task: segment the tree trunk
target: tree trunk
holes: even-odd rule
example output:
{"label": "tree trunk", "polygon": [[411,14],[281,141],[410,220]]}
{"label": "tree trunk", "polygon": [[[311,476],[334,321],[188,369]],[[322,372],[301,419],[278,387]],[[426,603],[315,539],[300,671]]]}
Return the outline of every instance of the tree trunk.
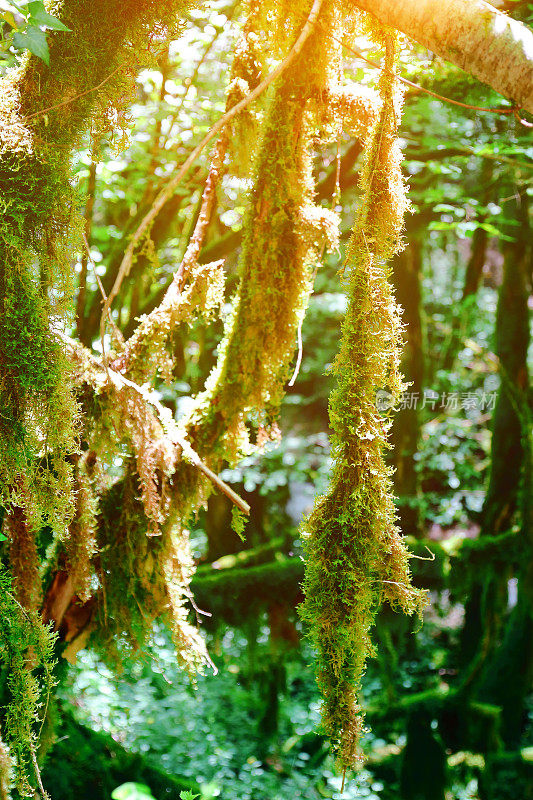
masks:
{"label": "tree trunk", "polygon": [[[526,482],[528,469],[524,446],[523,423],[519,413],[528,389],[527,355],[529,338],[527,275],[530,256],[528,237],[527,195],[521,191],[515,207],[515,216],[521,223],[519,238],[504,248],[504,275],[499,294],[496,323],[496,350],[501,366],[501,383],[493,417],[490,480],[482,512],[482,537],[503,534],[509,530],[515,517],[521,482],[523,492],[529,492]],[[501,626],[506,602],[508,574],[496,568],[484,586],[474,586],[466,607],[466,616],[461,638],[461,652],[463,659],[473,659],[465,684],[475,688],[487,664],[492,663],[493,652]],[[506,641],[515,648],[516,633],[511,637],[508,631]],[[523,654],[527,661],[527,649],[524,643]],[[523,527],[527,528],[526,522],[522,519]]]}
{"label": "tree trunk", "polygon": [[517,241],[508,244],[504,251],[504,274],[498,301],[496,325],[496,353],[501,363],[501,384],[494,413],[490,481],[483,509],[483,532],[490,535],[504,532],[508,526],[515,509],[523,456],[522,427],[517,408],[517,396],[528,391],[527,356],[529,341],[528,293],[526,283],[530,257],[527,198],[523,191],[516,205],[516,218],[521,222]]}

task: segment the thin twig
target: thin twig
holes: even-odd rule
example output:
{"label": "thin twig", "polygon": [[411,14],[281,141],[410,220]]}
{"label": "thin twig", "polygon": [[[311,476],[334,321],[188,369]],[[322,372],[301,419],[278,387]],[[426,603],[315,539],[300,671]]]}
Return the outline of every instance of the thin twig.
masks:
{"label": "thin twig", "polygon": [[435,553],[432,552],[428,546],[429,545],[425,545],[425,547],[428,551],[430,553],[430,557],[425,557],[413,554],[414,553],[409,553],[409,558],[411,558],[426,561],[434,561],[435,559]]}
{"label": "thin twig", "polygon": [[34,743],[32,741],[29,746],[30,751],[35,774],[40,792],[41,792],[42,800],[50,800],[49,796],[44,787],[42,781],[40,770],[38,764]]}
{"label": "thin twig", "polygon": [[189,241],[182,260],[169,290],[178,294],[182,291],[183,285],[191,269],[197,262],[210,222],[216,195],[216,189],[222,173],[225,156],[228,144],[228,136],[227,131],[223,131],[217,142],[202,196],[200,211],[191,237]]}
{"label": "thin twig", "polygon": [[302,315],[299,321],[297,333],[298,351],[297,359],[293,374],[289,382],[288,381],[288,386],[291,387],[294,385],[300,370],[303,354],[302,329],[304,316]]}
{"label": "thin twig", "polygon": [[404,589],[408,592],[411,593],[414,591],[413,587],[410,587],[403,583],[389,580],[382,579],[377,581],[380,582],[380,583],[394,585]]}
{"label": "thin twig", "polygon": [[38,764],[35,749],[33,742],[30,742],[29,747],[30,751],[35,774],[37,781],[38,786],[42,796],[42,800],[49,800],[49,796],[45,790],[42,781],[41,775]]}
{"label": "thin twig", "polygon": [[[103,304],[105,305],[107,298],[103,285],[96,271],[96,267],[90,251],[90,249],[85,232],[82,232],[82,236],[87,253],[88,259],[93,270],[94,276],[101,294]],[[123,336],[112,318],[110,310],[108,310],[108,317],[115,334],[118,340],[123,342]],[[108,374],[107,357],[105,350],[105,339],[101,329],[100,331],[101,335],[102,358],[105,370]]]}
{"label": "thin twig", "polygon": [[50,111],[63,107],[72,103],[76,100],[86,95],[99,90],[101,88],[118,72],[122,69],[122,65],[120,65],[103,80],[99,84],[80,93],[71,98],[61,101],[61,102],[45,108],[30,115],[24,118],[25,122],[29,121]]}
{"label": "thin twig", "polygon": [[[298,353],[296,362],[293,374],[288,384],[291,388],[295,383],[300,370],[303,356],[303,348],[302,331],[305,315],[302,314],[299,321],[297,333]],[[322,260],[325,248],[325,244],[323,244],[317,258],[317,260],[312,279],[311,286],[313,287],[315,282],[319,266]]]}
{"label": "thin twig", "polygon": [[249,504],[204,463],[201,458],[192,447],[172,417],[169,409],[164,407],[156,396],[155,392],[145,389],[102,362],[86,348],[73,340],[60,330],[55,330],[58,337],[75,352],[81,348],[94,366],[106,372],[109,382],[118,389],[125,385],[137,392],[143,399],[157,410],[162,427],[174,444],[180,447],[185,457],[189,461],[209,478],[213,484],[247,515],[251,514]]}
{"label": "thin twig", "polygon": [[[406,156],[409,161],[415,161],[426,162],[458,157],[463,158],[468,157],[472,157],[490,160],[509,164],[518,169],[533,170],[533,162],[522,161],[500,154],[487,153],[482,151],[478,151],[474,148],[453,146],[443,147],[447,143],[443,140],[441,148],[427,151],[407,151]],[[403,135],[403,137],[408,143],[415,140],[411,137]]]}
{"label": "thin twig", "polygon": [[153,391],[145,389],[108,366],[108,374],[115,386],[122,384],[134,390],[147,402],[156,408],[159,414],[161,424],[173,442],[181,448],[186,459],[199,469],[236,505],[246,514],[250,513],[250,505],[245,501],[215,473],[204,463],[185,437],[179,430],[178,426],[170,415],[169,410],[163,406]]}
{"label": "thin twig", "polygon": [[119,291],[124,278],[128,275],[132,265],[135,250],[139,242],[147,232],[160,211],[171,196],[198,156],[214,137],[239,113],[256,99],[281,75],[300,53],[305,42],[314,28],[323,0],[314,0],[311,11],[297,40],[285,58],[255,89],[221,117],[189,155],[176,174],[158,194],[150,210],[145,216],[133,235],[120,265],[116,279],[102,311],[100,327],[102,331],[105,327],[105,320],[112,303]]}

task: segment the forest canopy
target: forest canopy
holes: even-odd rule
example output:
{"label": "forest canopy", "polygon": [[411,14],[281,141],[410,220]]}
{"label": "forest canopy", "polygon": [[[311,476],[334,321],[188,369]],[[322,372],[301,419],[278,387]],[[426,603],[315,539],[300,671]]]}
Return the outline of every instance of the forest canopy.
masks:
{"label": "forest canopy", "polygon": [[[166,653],[168,630],[179,667],[202,692],[220,678],[225,638],[243,636],[250,660],[241,684],[258,693],[260,783],[241,797],[353,797],[346,780],[374,757],[379,797],[448,799],[458,764],[482,799],[522,796],[531,779],[532,597],[530,319],[532,272],[529,201],[533,163],[533,35],[529,2],[332,0],[270,1],[111,0],[13,3],[0,0],[0,512],[0,797],[71,797],[76,776],[60,777],[61,763],[92,749],[106,767],[74,792],[105,797],[120,784],[182,791],[213,797],[195,772],[178,785],[163,764],[132,762],[127,751],[109,756],[110,743],[73,712],[76,682],[92,658],[114,675]],[[292,669],[297,700],[321,706],[304,734],[282,714]],[[308,757],[306,783],[266,788],[277,772],[297,782],[283,760],[293,747]],[[418,664],[415,691],[401,694],[406,682],[405,665]],[[313,658],[318,689],[301,666]],[[265,640],[264,667],[253,660]]]}

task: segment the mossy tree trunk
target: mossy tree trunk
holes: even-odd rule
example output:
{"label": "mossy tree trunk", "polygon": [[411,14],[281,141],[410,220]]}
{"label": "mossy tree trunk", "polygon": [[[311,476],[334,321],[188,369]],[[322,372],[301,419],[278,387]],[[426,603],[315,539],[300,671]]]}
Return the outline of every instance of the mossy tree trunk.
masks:
{"label": "mossy tree trunk", "polygon": [[185,4],[179,0],[160,3],[152,0],[95,0],[89,9],[82,0],[67,0],[53,8],[70,30],[49,33],[50,65],[26,53],[17,68],[7,72],[0,82],[0,194],[3,212],[0,221],[0,494],[0,504],[6,509],[4,554],[9,555],[9,573],[2,564],[1,615],[5,622],[0,635],[3,670],[0,693],[8,698],[2,710],[1,725],[15,768],[18,794],[29,797],[36,782],[44,796],[37,764],[35,732],[43,698],[51,692],[52,642],[48,621],[57,629],[60,620],[41,618],[42,591],[39,559],[53,535],[65,542],[77,503],[73,486],[78,438],[78,410],[71,384],[71,368],[57,329],[66,326],[72,304],[71,258],[76,247],[81,221],[74,209],[70,164],[71,151],[85,133],[91,122],[102,131],[112,128],[111,108],[120,115],[132,86],[132,76],[140,65],[137,53],[148,51],[147,42],[157,29],[162,35]]}
{"label": "mossy tree trunk", "polygon": [[[530,288],[532,260],[527,195],[522,192],[517,196],[516,209],[520,226],[520,239],[506,249],[501,301],[497,312],[501,328],[498,340],[498,354],[506,373],[499,396],[494,421],[493,446],[499,446],[498,459],[493,467],[485,509],[485,532],[499,531],[510,525],[515,508],[519,515],[523,554],[522,566],[517,577],[518,582],[516,604],[510,614],[499,647],[484,666],[478,694],[481,700],[497,704],[502,708],[501,728],[502,738],[507,749],[519,748],[527,717],[525,702],[533,680],[533,583],[532,466],[532,414],[527,365],[529,338],[528,297]],[[518,461],[518,470],[512,468]]]}

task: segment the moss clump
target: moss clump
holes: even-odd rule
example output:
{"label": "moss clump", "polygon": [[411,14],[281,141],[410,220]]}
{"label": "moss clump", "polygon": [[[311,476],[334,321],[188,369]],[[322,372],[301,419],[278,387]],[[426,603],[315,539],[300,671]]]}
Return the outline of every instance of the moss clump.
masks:
{"label": "moss clump", "polygon": [[170,625],[180,664],[191,674],[208,661],[205,646],[196,628],[188,622],[189,583],[193,572],[193,563],[189,548],[188,533],[181,528],[173,515],[168,516],[161,536],[147,536],[147,521],[142,502],[138,498],[137,479],[129,470],[127,476],[108,493],[102,503],[98,530],[99,566],[97,576],[100,587],[97,596],[96,610],[91,623],[95,629],[94,642],[108,660],[118,663],[123,651],[135,652],[144,645],[151,631],[154,619],[164,617]]}
{"label": "moss clump", "polygon": [[26,610],[16,599],[10,576],[4,566],[0,564],[0,662],[6,692],[1,703],[6,707],[5,718],[5,738],[15,770],[15,786],[22,797],[33,796],[32,784],[40,779],[37,766],[36,753],[40,724],[45,715],[49,694],[54,684],[52,672],[54,664],[53,657],[54,635],[42,623],[38,614],[33,610]]}
{"label": "moss clump", "polygon": [[179,325],[191,325],[201,314],[206,322],[211,320],[223,301],[224,289],[224,273],[220,261],[204,265],[197,265],[192,269],[188,284],[183,291],[169,291],[160,306],[150,314],[142,316],[134,334],[128,341],[120,360],[128,364],[128,371],[137,382],[142,383],[158,373],[167,381],[171,381],[174,367],[173,356],[173,337]]}
{"label": "moss clump", "polygon": [[68,364],[50,324],[64,310],[64,299],[70,285],[68,260],[66,253],[71,215],[65,201],[70,195],[64,165],[59,157],[47,158],[20,114],[19,82],[24,72],[20,69],[13,71],[3,82],[4,97],[0,107],[0,185],[3,207],[0,231],[0,427],[2,503],[8,507],[24,504],[20,491],[21,482],[33,483],[32,506],[28,510],[34,530],[46,521],[59,533],[64,533],[70,510],[70,479],[64,456],[74,448],[75,405],[68,384]]}
{"label": "moss clump", "polygon": [[375,403],[376,390],[387,386],[396,399],[404,387],[398,370],[401,330],[399,312],[392,295],[386,263],[397,247],[406,205],[396,133],[401,101],[393,86],[394,43],[387,34],[385,66],[380,83],[382,106],[375,126],[366,143],[366,156],[361,178],[361,201],[343,272],[349,303],[343,326],[340,351],[332,368],[338,383],[330,398],[330,418],[333,431],[332,448],[334,463],[329,490],[317,503],[303,529],[306,553],[305,602],[301,608],[318,651],[318,682],[324,698],[323,721],[343,768],[355,766],[358,759],[358,739],[362,729],[362,716],[357,696],[366,658],[372,651],[369,632],[381,600],[386,600],[410,613],[420,608],[423,598],[410,584],[407,552],[396,527],[389,468],[384,463],[383,454],[390,422],[379,415]]}
{"label": "moss clump", "polygon": [[55,32],[50,35],[50,67],[34,57],[26,57],[0,81],[0,189],[3,215],[0,226],[0,429],[3,457],[0,469],[3,504],[16,503],[17,476],[31,474],[38,499],[34,504],[35,528],[45,521],[64,537],[72,511],[71,475],[64,457],[75,450],[76,408],[71,390],[69,369],[53,327],[65,322],[65,311],[71,299],[70,256],[77,229],[69,180],[70,151],[93,119],[102,136],[106,126],[111,133],[111,119],[115,126],[133,82],[131,77],[150,50],[156,50],[170,28],[175,27],[176,14],[189,3],[176,0],[157,3],[152,0],[128,0],[118,6],[108,0],[96,0],[89,15],[82,0],[66,0],[49,4],[51,12],[62,19],[72,32]]}

